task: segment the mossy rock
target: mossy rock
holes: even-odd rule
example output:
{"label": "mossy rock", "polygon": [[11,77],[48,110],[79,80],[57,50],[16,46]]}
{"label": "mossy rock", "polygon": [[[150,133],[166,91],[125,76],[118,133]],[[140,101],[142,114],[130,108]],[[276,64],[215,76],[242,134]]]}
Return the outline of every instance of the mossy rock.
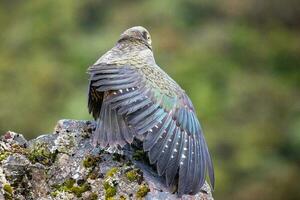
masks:
{"label": "mossy rock", "polygon": [[89,184],[88,183],[84,183],[80,185],[74,184],[77,182],[73,179],[67,179],[63,184],[54,186],[55,190],[51,194],[54,198],[59,192],[63,192],[61,191],[72,193],[78,197],[82,197],[82,194],[85,192],[90,190],[91,188]]}
{"label": "mossy rock", "polygon": [[83,166],[86,168],[88,168],[95,167],[100,160],[101,160],[99,156],[88,155],[84,158],[83,162]]}
{"label": "mossy rock", "polygon": [[130,181],[132,182],[135,181],[139,180],[141,177],[141,175],[140,175],[138,170],[137,169],[133,169],[125,173],[126,178]]}
{"label": "mossy rock", "polygon": [[7,151],[4,151],[0,152],[0,162],[6,159],[11,153]]}
{"label": "mossy rock", "polygon": [[138,198],[142,198],[146,196],[149,191],[150,193],[150,190],[148,186],[144,184],[143,185],[142,184],[136,193],[136,197]]}
{"label": "mossy rock", "polygon": [[33,148],[29,151],[28,155],[28,159],[33,163],[39,162],[40,163],[44,165],[45,165],[49,166],[53,164],[57,155],[57,152],[52,153],[49,148],[47,143],[38,143],[33,146]]}
{"label": "mossy rock", "polygon": [[118,168],[116,167],[114,167],[112,168],[106,172],[106,177],[112,177],[118,172]]}
{"label": "mossy rock", "polygon": [[117,192],[117,188],[109,183],[108,181],[105,181],[103,185],[105,192],[105,200],[108,200],[115,196]]}
{"label": "mossy rock", "polygon": [[4,192],[4,196],[6,200],[12,200],[13,198],[13,187],[12,189],[11,185],[7,184],[4,184],[3,187]]}

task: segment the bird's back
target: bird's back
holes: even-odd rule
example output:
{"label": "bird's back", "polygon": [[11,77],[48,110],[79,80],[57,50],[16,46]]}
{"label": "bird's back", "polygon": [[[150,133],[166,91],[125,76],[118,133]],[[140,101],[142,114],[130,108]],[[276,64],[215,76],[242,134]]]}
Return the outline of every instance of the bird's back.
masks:
{"label": "bird's back", "polygon": [[125,66],[129,66],[139,72],[141,76],[144,76],[147,80],[149,85],[163,93],[171,97],[175,97],[182,94],[180,93],[185,93],[183,89],[165,72],[157,65],[154,58],[153,53],[150,49],[139,44],[134,45],[125,42],[120,44],[118,43],[110,50],[98,59],[96,63],[89,68],[93,68],[98,65],[116,65],[121,67]]}

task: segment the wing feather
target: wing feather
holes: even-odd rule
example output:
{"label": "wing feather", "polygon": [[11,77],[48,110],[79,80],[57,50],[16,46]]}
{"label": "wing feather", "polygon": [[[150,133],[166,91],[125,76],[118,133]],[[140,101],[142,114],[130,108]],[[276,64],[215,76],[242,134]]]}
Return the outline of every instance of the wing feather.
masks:
{"label": "wing feather", "polygon": [[[171,120],[172,116],[169,114],[164,117],[164,118],[157,128],[154,126],[155,133],[153,130],[153,133],[148,133],[145,140],[143,144],[143,149],[146,151],[150,151],[154,146],[158,144],[158,142],[162,137],[163,133],[169,124]],[[155,154],[154,151],[151,156],[151,157],[153,156],[154,158]],[[154,162],[155,161],[151,162],[154,163]]]}
{"label": "wing feather", "polygon": [[[171,92],[165,89],[161,89],[147,78],[143,71],[129,66],[103,65],[92,66],[89,70],[90,76],[89,105],[89,109],[96,117],[99,116],[98,123],[94,140],[102,145],[124,145],[126,142],[131,143],[134,137],[141,134],[145,135],[143,146],[144,150],[148,152],[150,163],[156,163],[159,175],[165,174],[168,186],[174,185],[176,176],[178,176],[178,194],[181,195],[187,193],[193,194],[198,192],[205,181],[206,171],[208,172],[212,186],[214,186],[214,176],[212,160],[209,154],[207,145],[204,138],[200,124],[196,116],[194,108],[190,100],[183,90],[170,78],[163,72],[158,70],[165,78],[170,80],[171,86],[176,88],[170,88]],[[101,111],[92,111],[100,108],[96,106],[94,91],[98,94],[97,98],[103,100],[102,104]],[[104,97],[100,97],[104,92]]]}
{"label": "wing feather", "polygon": [[[181,157],[181,153],[183,150],[184,140],[180,138],[184,137],[183,136],[183,132],[179,129],[181,128],[177,128],[177,134],[175,138],[174,137],[173,146],[174,146],[173,151],[171,157],[172,158],[169,162],[166,171],[166,180],[167,186],[171,186],[173,184],[174,180],[179,168],[179,162]],[[174,145],[175,143],[175,147]],[[173,155],[173,159],[172,157]]]}
{"label": "wing feather", "polygon": [[158,173],[159,175],[163,175],[166,167],[168,163],[168,159],[166,160],[163,159],[164,155],[168,156],[170,147],[171,138],[174,134],[173,133],[175,129],[176,125],[176,123],[173,119],[171,122],[171,123],[168,128],[166,133],[166,137],[162,139],[164,140],[160,148],[160,151],[157,158],[157,167]]}
{"label": "wing feather", "polygon": [[184,147],[180,155],[181,155],[180,160],[179,174],[178,187],[178,193],[180,197],[183,193],[184,194],[186,183],[186,175],[189,163],[188,160],[188,149],[190,141],[190,140],[185,131],[184,134],[184,138],[182,138],[184,141]]}

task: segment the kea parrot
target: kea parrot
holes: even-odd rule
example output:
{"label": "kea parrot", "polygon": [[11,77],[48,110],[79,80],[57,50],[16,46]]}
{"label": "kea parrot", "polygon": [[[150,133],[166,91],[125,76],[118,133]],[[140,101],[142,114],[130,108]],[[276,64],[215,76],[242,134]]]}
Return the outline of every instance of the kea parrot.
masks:
{"label": "kea parrot", "polygon": [[214,172],[212,160],[203,133],[201,126],[198,120],[192,103],[184,90],[156,64],[153,53],[150,34],[144,27],[135,26],[123,32],[114,47],[98,59],[93,65],[88,68],[89,79],[88,94],[88,108],[96,122],[96,128],[93,134],[93,145],[103,147],[122,147],[127,144],[131,144],[135,138],[143,143],[143,149],[148,155],[150,163],[156,166],[158,175],[165,177],[165,184],[171,188],[175,187],[178,195],[198,193],[204,184],[208,173],[212,188],[214,188]]}

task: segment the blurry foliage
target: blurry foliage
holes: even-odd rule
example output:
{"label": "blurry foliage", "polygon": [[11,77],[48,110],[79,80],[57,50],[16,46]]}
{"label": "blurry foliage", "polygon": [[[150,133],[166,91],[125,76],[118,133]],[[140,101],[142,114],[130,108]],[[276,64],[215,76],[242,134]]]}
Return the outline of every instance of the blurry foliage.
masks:
{"label": "blurry foliage", "polygon": [[152,35],[154,51],[158,64],[166,71],[186,90],[193,102],[204,129],[213,157],[216,170],[216,181],[215,199],[237,199],[300,199],[298,184],[300,176],[300,55],[300,1],[296,0],[281,1],[277,0],[230,0],[226,1],[216,0],[185,0],[122,1],[86,0],[40,1],[0,0],[0,106],[0,128],[3,133],[9,129],[24,133],[29,138],[45,132],[50,132],[58,119],[67,118],[90,119],[86,106],[87,79],[86,70],[97,58],[114,45],[122,31],[134,25],[142,25],[148,28]]}

